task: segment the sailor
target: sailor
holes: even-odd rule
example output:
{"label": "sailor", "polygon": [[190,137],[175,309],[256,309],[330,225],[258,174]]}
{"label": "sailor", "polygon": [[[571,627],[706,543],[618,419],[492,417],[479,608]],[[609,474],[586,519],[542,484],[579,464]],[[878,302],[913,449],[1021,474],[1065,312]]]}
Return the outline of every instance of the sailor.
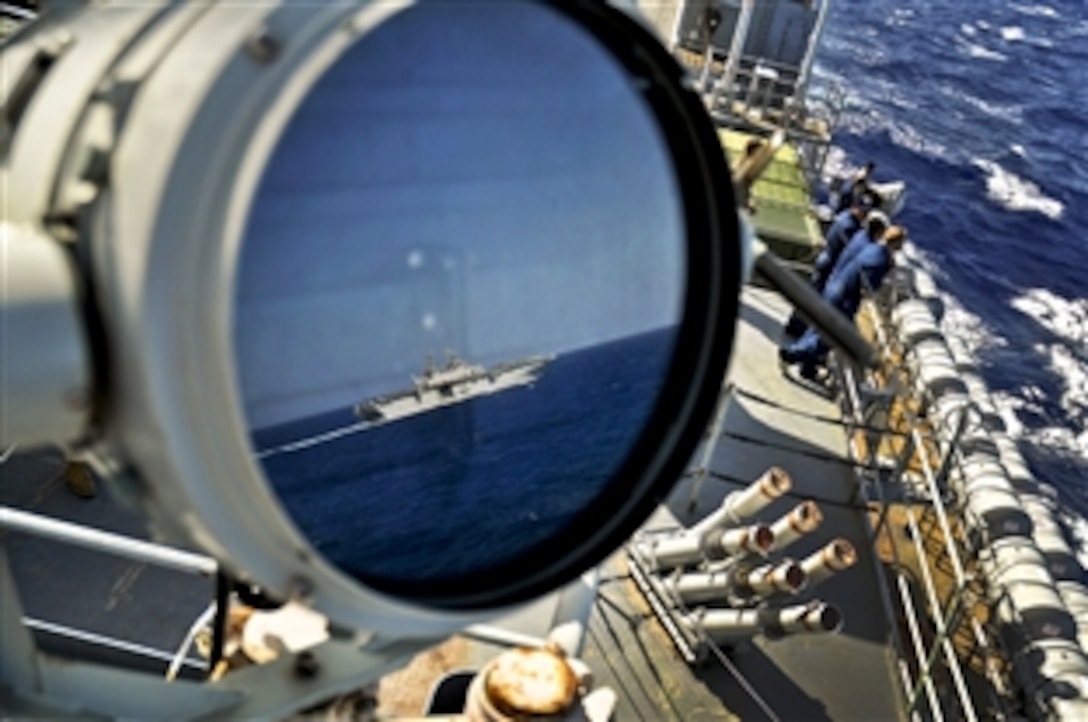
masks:
{"label": "sailor", "polygon": [[[743,154],[736,159],[731,166],[730,172],[735,179],[752,163],[754,158],[762,149],[764,145],[764,141],[759,138],[750,138],[746,144]],[[757,211],[755,204],[750,194],[746,191],[743,197],[737,199],[750,215],[755,215]]]}
{"label": "sailor", "polygon": [[[863,292],[877,290],[892,265],[895,253],[901,249],[906,237],[906,231],[900,226],[892,226],[875,239],[871,238],[866,230],[856,234],[840,257],[824,288],[823,298],[852,320],[859,308]],[[807,379],[816,379],[818,367],[826,357],[828,349],[816,329],[810,327],[797,342],[779,351],[779,359],[786,365],[801,364],[800,375]]]}
{"label": "sailor", "polygon": [[891,226],[889,218],[883,212],[875,210],[869,212],[864,221],[864,227],[854,233],[840,252],[827,276],[821,291],[825,290],[832,276],[837,272],[840,265],[850,262],[862,250],[869,245],[882,239],[890,233],[894,237],[902,234],[902,228],[895,226]]}
{"label": "sailor", "polygon": [[[875,166],[875,162],[869,161],[849,180],[841,187],[835,210],[836,214],[841,213],[868,193],[871,194],[870,183]],[[878,202],[872,205],[879,206]]]}
{"label": "sailor", "polygon": [[[887,225],[887,218],[882,213],[870,215],[871,197],[867,194],[855,202],[847,209],[838,214],[828,229],[823,248],[816,258],[810,280],[814,288],[821,293],[838,259],[852,238],[862,229],[863,221],[869,218],[867,228],[870,239],[878,237]],[[790,317],[784,329],[785,336],[789,338],[797,338],[805,331],[807,324],[798,313],[794,312]]]}

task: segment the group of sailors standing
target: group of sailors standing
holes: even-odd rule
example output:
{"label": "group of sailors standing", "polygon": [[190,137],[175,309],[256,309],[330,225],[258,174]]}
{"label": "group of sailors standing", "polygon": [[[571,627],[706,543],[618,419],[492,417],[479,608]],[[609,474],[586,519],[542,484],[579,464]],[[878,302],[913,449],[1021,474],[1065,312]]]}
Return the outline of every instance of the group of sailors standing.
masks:
{"label": "group of sailors standing", "polygon": [[[854,319],[864,293],[876,291],[893,265],[895,255],[902,247],[908,235],[902,226],[892,225],[886,214],[879,210],[879,197],[868,187],[873,164],[869,163],[841,191],[834,218],[826,233],[824,247],[815,260],[811,283],[824,299],[850,319]],[[828,347],[818,332],[795,313],[787,323],[783,333],[790,342],[779,349],[779,359],[785,366],[800,365],[800,376],[816,381],[828,354]]]}

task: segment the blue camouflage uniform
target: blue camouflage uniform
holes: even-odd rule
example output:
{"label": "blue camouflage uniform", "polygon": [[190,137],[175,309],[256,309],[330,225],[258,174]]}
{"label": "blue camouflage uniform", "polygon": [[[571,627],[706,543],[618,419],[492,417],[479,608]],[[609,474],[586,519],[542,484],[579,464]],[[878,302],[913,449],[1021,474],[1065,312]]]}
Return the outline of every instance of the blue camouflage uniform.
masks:
{"label": "blue camouflage uniform", "polygon": [[[891,266],[891,253],[885,244],[873,242],[865,230],[861,230],[856,233],[840,256],[824,287],[823,298],[837,308],[851,321],[858,310],[864,288],[878,289]],[[828,348],[816,329],[810,327],[800,339],[780,352],[781,359],[787,363],[801,363],[801,376],[810,378],[815,375],[816,368],[826,356]]]}
{"label": "blue camouflage uniform", "polygon": [[822,291],[837,262],[839,257],[855,234],[861,229],[862,223],[849,208],[838,214],[829,227],[825,237],[825,245],[814,261],[814,269],[812,277],[812,282],[817,291]]}
{"label": "blue camouflage uniform", "polygon": [[[826,234],[824,247],[814,261],[810,281],[817,292],[822,292],[827,281],[837,263],[840,256],[852,238],[862,230],[862,223],[851,210],[847,209],[835,217]],[[794,311],[789,318],[784,328],[785,336],[799,338],[809,326],[801,315]]]}

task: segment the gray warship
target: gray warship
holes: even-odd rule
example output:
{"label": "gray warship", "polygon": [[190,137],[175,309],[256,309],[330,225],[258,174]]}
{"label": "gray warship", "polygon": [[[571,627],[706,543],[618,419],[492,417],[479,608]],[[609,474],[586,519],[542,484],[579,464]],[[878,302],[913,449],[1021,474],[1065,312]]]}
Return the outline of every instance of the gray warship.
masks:
{"label": "gray warship", "polygon": [[354,406],[354,413],[362,422],[383,423],[412,416],[484,396],[531,384],[538,379],[547,365],[554,360],[554,356],[532,356],[487,367],[466,362],[448,349],[445,364],[436,366],[429,356],[423,373],[412,376],[413,388],[370,398]]}

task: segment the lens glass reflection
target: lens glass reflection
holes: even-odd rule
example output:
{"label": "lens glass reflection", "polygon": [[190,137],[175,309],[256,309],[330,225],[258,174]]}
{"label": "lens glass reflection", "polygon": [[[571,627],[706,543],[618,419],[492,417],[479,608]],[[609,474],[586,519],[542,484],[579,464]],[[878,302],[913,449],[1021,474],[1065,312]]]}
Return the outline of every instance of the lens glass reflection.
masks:
{"label": "lens glass reflection", "polygon": [[578,512],[605,490],[641,432],[660,391],[674,346],[684,293],[685,231],[675,176],[660,130],[637,85],[592,35],[550,9],[528,3],[426,3],[401,12],[358,40],[318,81],[293,115],[266,168],[248,218],[237,269],[234,337],[243,405],[256,455],[288,517],[321,553],[342,571],[371,583],[444,582],[502,564],[543,543],[573,543],[561,534]]}

